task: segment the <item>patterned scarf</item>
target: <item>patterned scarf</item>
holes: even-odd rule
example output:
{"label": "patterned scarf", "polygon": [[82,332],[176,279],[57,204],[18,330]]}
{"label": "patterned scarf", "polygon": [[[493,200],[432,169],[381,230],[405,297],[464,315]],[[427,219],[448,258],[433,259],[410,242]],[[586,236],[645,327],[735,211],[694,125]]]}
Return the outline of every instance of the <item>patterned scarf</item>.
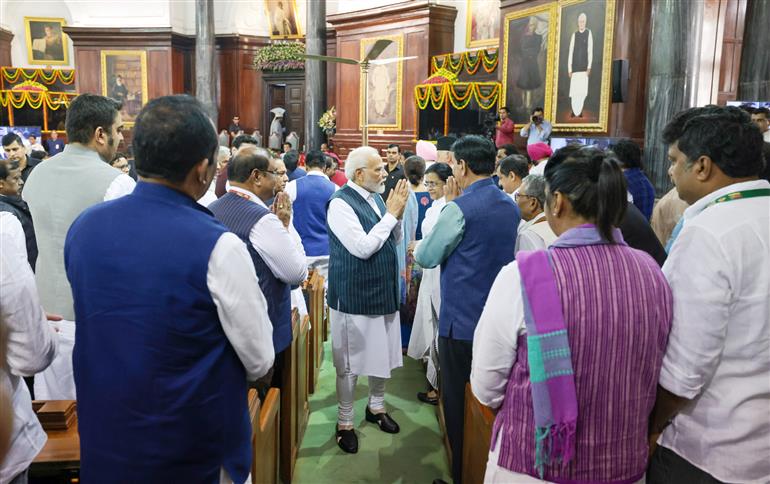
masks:
{"label": "patterned scarf", "polygon": [[[535,468],[542,479],[544,474],[544,467],[553,463],[564,464],[574,458],[578,410],[576,393],[569,341],[560,297],[548,250],[535,251],[524,251],[517,254],[518,267],[521,275],[528,348],[528,358],[535,425],[536,429],[535,436],[536,445]],[[602,239],[595,225],[582,225],[564,233],[552,246],[565,248],[609,243]],[[625,244],[619,232],[616,228],[613,235],[618,243]]]}

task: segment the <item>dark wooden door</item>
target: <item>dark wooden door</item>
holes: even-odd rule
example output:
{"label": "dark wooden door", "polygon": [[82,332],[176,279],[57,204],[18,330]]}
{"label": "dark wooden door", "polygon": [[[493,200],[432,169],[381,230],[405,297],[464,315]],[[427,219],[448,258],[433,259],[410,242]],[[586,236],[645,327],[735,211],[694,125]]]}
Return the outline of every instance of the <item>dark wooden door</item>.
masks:
{"label": "dark wooden door", "polygon": [[296,132],[300,139],[300,148],[305,144],[304,127],[304,71],[287,73],[263,73],[263,80],[265,84],[264,117],[264,124],[263,129],[265,144],[269,136],[269,128],[274,116],[269,110],[280,107],[285,109],[284,120],[285,133],[284,138],[292,131]]}

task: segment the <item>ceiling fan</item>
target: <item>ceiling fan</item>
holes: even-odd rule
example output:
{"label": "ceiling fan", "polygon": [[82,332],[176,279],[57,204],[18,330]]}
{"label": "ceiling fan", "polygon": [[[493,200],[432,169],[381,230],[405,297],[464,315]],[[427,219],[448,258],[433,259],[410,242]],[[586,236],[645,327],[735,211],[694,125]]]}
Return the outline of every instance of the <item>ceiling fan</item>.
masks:
{"label": "ceiling fan", "polygon": [[380,59],[377,57],[394,41],[387,39],[379,39],[373,45],[365,57],[360,61],[355,59],[309,54],[302,54],[302,56],[308,59],[330,62],[342,63],[359,66],[363,82],[363,92],[364,106],[362,120],[362,146],[368,146],[368,74],[370,65],[382,65],[405,60],[415,59],[416,56],[403,57]]}

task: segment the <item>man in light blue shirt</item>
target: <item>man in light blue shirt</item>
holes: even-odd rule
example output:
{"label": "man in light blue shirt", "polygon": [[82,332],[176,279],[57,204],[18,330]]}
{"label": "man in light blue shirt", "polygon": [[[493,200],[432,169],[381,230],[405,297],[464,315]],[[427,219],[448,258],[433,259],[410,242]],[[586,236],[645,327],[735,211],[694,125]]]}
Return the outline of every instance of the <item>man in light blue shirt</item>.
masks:
{"label": "man in light blue shirt", "polygon": [[532,114],[530,122],[521,129],[520,136],[523,137],[527,137],[527,143],[528,145],[541,142],[548,143],[552,132],[552,126],[550,122],[544,120],[544,111],[542,107],[537,107],[532,110]]}

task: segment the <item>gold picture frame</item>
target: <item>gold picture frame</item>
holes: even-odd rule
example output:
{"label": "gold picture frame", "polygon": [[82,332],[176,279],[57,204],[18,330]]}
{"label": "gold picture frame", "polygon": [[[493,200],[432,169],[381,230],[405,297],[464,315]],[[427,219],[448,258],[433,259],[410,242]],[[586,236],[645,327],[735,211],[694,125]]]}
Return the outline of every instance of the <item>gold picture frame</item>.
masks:
{"label": "gold picture frame", "polygon": [[[508,107],[516,129],[520,129],[528,123],[531,111],[535,107],[543,107],[545,119],[550,119],[552,106],[556,44],[557,40],[557,17],[558,13],[557,4],[554,2],[509,13],[504,17],[503,54],[502,76],[503,82],[500,105]],[[522,92],[522,98],[525,94],[523,89],[519,87],[519,79],[509,81],[509,66],[512,55],[511,34],[511,27],[514,22],[534,18],[540,23],[544,14],[548,15],[545,61],[544,69],[538,64],[538,73],[541,78],[542,88],[542,104],[539,94],[527,104],[523,99],[521,105],[510,103],[512,95],[516,95]],[[523,51],[521,39],[517,38],[515,42],[517,48]],[[522,58],[525,54],[521,51],[518,55],[518,64],[523,65]],[[534,61],[539,62],[540,53]]]}
{"label": "gold picture frame", "polygon": [[[466,0],[466,49],[494,46],[499,45],[500,21],[500,0]],[[497,24],[496,34],[494,37],[477,39],[473,39],[473,21],[474,5],[484,5],[482,11],[489,12],[491,16],[489,19],[494,23],[489,28],[494,29],[494,24],[495,20]]]}
{"label": "gold picture frame", "polygon": [[[369,107],[368,128],[396,131],[401,130],[402,124],[403,84],[403,60],[394,63],[381,65],[370,65],[368,74],[369,88],[369,103],[363,99],[363,76],[359,80],[359,128],[363,129],[363,110],[365,105]],[[394,41],[379,55],[381,59],[404,57],[404,37],[402,33],[397,35],[379,36],[360,40],[360,58],[363,59],[371,46],[379,39],[388,39]],[[392,81],[395,76],[395,83]]]}
{"label": "gold picture frame", "polygon": [[67,21],[63,18],[29,17],[24,17],[26,37],[26,45],[28,56],[28,63],[32,65],[69,65],[69,51],[68,38],[62,30]]}
{"label": "gold picture frame", "polygon": [[[560,132],[607,132],[611,93],[611,71],[615,17],[615,0],[559,0],[558,5],[558,32],[554,72],[554,79],[551,111],[553,130]],[[570,112],[576,107],[572,102],[572,83],[574,79],[570,76],[566,60],[561,56],[566,37],[566,51],[569,51],[570,40],[573,34],[568,33],[575,30],[572,21],[579,22],[580,13],[574,12],[595,12],[603,5],[604,22],[600,24],[601,30],[601,77],[599,85],[588,85],[591,76],[586,77],[584,92],[588,93],[583,98],[581,113]],[[587,30],[597,29],[596,24],[587,19]],[[592,42],[596,42],[592,31]],[[569,14],[565,14],[566,9],[570,9]],[[595,99],[598,92],[598,104]],[[593,72],[593,66],[588,69]],[[598,51],[594,46],[593,52]],[[580,100],[576,105],[581,106]],[[595,97],[587,102],[591,96]]]}
{"label": "gold picture frame", "polygon": [[102,95],[122,101],[123,105],[121,112],[124,123],[127,127],[132,127],[141,109],[148,101],[148,87],[147,54],[146,50],[102,50],[100,54],[101,58],[101,79]]}
{"label": "gold picture frame", "polygon": [[[267,17],[269,31],[271,39],[300,39],[304,37],[299,19],[296,0],[265,0],[264,4]],[[281,32],[282,28],[286,33]],[[285,10],[288,6],[288,11]]]}

